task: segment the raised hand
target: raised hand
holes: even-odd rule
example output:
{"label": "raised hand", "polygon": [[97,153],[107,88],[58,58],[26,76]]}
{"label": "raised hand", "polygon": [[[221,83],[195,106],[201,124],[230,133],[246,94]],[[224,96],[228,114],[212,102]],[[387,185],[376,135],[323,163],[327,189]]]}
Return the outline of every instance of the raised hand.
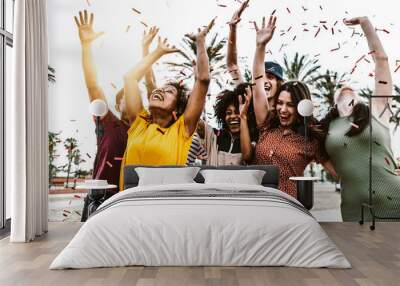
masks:
{"label": "raised hand", "polygon": [[198,32],[196,35],[192,33],[190,34],[186,34],[185,36],[194,41],[196,41],[196,42],[205,40],[205,38],[209,31],[211,30],[215,23],[215,19],[217,18],[215,18],[211,20],[211,21],[207,26],[202,29],[200,29],[199,27]]}
{"label": "raised hand", "polygon": [[167,41],[167,39],[166,37],[163,41],[160,36],[159,38],[158,36],[158,42],[157,51],[158,51],[163,55],[171,53],[179,52],[181,51],[174,46],[170,46]]}
{"label": "raised hand", "polygon": [[152,26],[148,31],[144,30],[143,38],[142,39],[142,47],[148,49],[149,49],[150,46],[155,37],[159,31],[159,28],[155,26]]}
{"label": "raised hand", "polygon": [[275,26],[277,18],[274,16],[270,16],[267,26],[265,24],[265,17],[263,17],[262,25],[261,28],[258,28],[257,24],[254,20],[254,25],[256,32],[256,44],[259,45],[264,45],[264,46],[272,39],[276,26]]}
{"label": "raised hand", "polygon": [[245,99],[243,103],[243,98],[240,94],[239,99],[239,108],[240,116],[241,120],[247,120],[247,116],[249,107],[251,102],[252,95],[252,91],[250,86],[249,86],[245,88],[246,95],[245,93],[244,97]]}
{"label": "raised hand", "polygon": [[75,17],[74,15],[74,19],[78,27],[79,33],[79,37],[82,44],[89,44],[104,34],[104,32],[99,32],[97,33],[93,31],[93,27],[94,15],[92,12],[89,17],[87,10],[82,11],[79,11],[79,20],[76,15]]}
{"label": "raised hand", "polygon": [[247,0],[243,2],[240,7],[237,11],[235,11],[234,15],[232,17],[231,21],[229,23],[230,26],[236,26],[241,20],[241,15],[248,5],[248,4],[250,0]]}
{"label": "raised hand", "polygon": [[343,19],[344,24],[348,26],[360,25],[361,24],[365,21],[369,19],[366,17],[354,17],[356,18],[347,19]]}

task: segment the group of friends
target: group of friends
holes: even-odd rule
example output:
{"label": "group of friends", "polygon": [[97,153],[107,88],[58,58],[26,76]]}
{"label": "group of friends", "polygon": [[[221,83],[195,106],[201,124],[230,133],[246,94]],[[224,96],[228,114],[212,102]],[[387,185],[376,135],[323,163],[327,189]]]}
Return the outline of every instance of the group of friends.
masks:
{"label": "group of friends", "polygon": [[[374,198],[377,216],[389,217],[400,216],[400,177],[396,172],[397,166],[391,149],[389,127],[390,109],[390,99],[383,96],[375,99],[372,106],[368,106],[351,86],[345,85],[336,91],[333,104],[325,118],[319,121],[312,116],[306,122],[296,108],[302,99],[311,99],[310,90],[303,81],[285,81],[282,68],[278,63],[265,60],[266,48],[272,39],[276,28],[277,17],[263,18],[259,25],[255,22],[255,50],[251,82],[244,82],[237,59],[237,26],[250,0],[243,2],[228,24],[230,28],[227,51],[227,69],[236,87],[220,91],[215,106],[215,115],[220,128],[212,128],[202,117],[211,79],[206,43],[207,35],[214,25],[214,19],[195,34],[186,35],[196,43],[197,59],[193,61],[194,85],[190,88],[175,79],[157,88],[152,65],[165,55],[180,52],[177,48],[169,44],[167,40],[158,36],[156,48],[150,52],[150,47],[160,30],[155,26],[144,32],[142,42],[143,58],[124,75],[124,87],[117,93],[115,108],[119,116],[110,111],[100,119],[100,127],[104,132],[97,138],[98,146],[93,172],[93,179],[105,179],[123,191],[124,165],[192,165],[198,158],[207,165],[234,165],[249,164],[278,166],[280,171],[279,189],[293,197],[297,196],[296,184],[288,178],[295,176],[302,176],[307,165],[314,161],[321,164],[332,177],[341,182],[341,213],[344,221],[359,221],[361,212],[361,203],[368,202],[369,154],[369,123],[373,128],[373,143],[372,175]],[[75,17],[82,49],[82,62],[85,80],[90,100],[100,99],[109,104],[97,78],[92,51],[92,43],[103,34],[93,31],[94,15],[84,10]],[[347,26],[360,26],[363,31],[375,63],[375,95],[392,95],[393,84],[387,56],[374,28],[367,16],[343,20]],[[139,82],[145,80],[149,108],[144,108]],[[109,161],[115,162],[111,168]],[[306,130],[309,138],[305,140]],[[123,158],[119,162],[114,158]]]}

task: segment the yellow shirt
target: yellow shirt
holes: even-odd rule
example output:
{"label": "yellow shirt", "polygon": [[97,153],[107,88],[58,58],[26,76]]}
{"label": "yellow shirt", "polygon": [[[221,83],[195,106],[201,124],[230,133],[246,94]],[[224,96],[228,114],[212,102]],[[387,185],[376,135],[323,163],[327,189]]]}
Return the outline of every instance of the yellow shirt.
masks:
{"label": "yellow shirt", "polygon": [[123,191],[124,181],[124,169],[125,165],[185,165],[187,161],[190,146],[192,142],[192,135],[187,137],[184,121],[184,117],[182,114],[177,121],[167,128],[162,128],[157,124],[149,122],[149,115],[147,111],[143,110],[138,115],[128,131],[128,136],[127,145],[121,166],[120,179],[120,191]]}

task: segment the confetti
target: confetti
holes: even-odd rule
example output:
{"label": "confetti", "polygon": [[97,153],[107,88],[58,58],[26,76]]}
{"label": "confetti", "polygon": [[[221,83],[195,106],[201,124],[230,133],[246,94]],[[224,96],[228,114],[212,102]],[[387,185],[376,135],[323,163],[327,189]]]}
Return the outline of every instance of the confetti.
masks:
{"label": "confetti", "polygon": [[348,106],[354,106],[354,99],[352,99]]}
{"label": "confetti", "polygon": [[129,24],[126,28],[125,32],[128,32],[131,26]]}
{"label": "confetti", "polygon": [[276,9],[274,10],[273,11],[271,14],[272,17],[276,12]]}
{"label": "confetti", "polygon": [[372,63],[366,58],[364,58],[364,62],[365,61],[368,63]]}
{"label": "confetti", "polygon": [[372,51],[371,51],[367,54],[370,55],[376,53],[376,51],[374,50]]}
{"label": "confetti", "polygon": [[390,166],[390,162],[388,158],[386,156],[385,159],[386,163]]}
{"label": "confetti", "polygon": [[303,6],[302,7],[303,11],[307,11],[308,9]]}
{"label": "confetti", "polygon": [[67,214],[63,213],[63,216],[65,217],[69,216]]}
{"label": "confetti", "polygon": [[161,132],[160,133],[164,135],[166,133],[164,131],[159,128],[157,128],[157,131]]}
{"label": "confetti", "polygon": [[288,7],[286,9],[290,15],[291,12]]}
{"label": "confetti", "polygon": [[314,55],[314,57],[317,57],[321,55],[322,54],[318,54]]}
{"label": "confetti", "polygon": [[375,144],[379,146],[381,146],[381,144],[376,141],[374,141]]}
{"label": "confetti", "polygon": [[74,212],[80,216],[81,216],[80,212],[79,212],[75,210]]}
{"label": "confetti", "polygon": [[295,35],[292,41],[295,41],[297,36]]}
{"label": "confetti", "polygon": [[363,56],[359,58],[356,62],[356,65],[358,63],[365,58],[366,55],[363,55]]}
{"label": "confetti", "polygon": [[116,85],[114,83],[110,83],[111,86],[115,89],[117,89]]}
{"label": "confetti", "polygon": [[304,32],[308,32],[309,30],[305,28],[303,30]]}
{"label": "confetti", "polygon": [[123,157],[114,157],[114,160],[117,161],[122,161],[123,159]]}
{"label": "confetti", "polygon": [[106,164],[111,168],[114,166],[108,161],[106,161]]}
{"label": "confetti", "polygon": [[334,24],[335,27],[338,22],[337,20]]}
{"label": "confetti", "polygon": [[370,77],[374,77],[374,73],[370,72],[369,75]]}
{"label": "confetti", "polygon": [[318,29],[315,35],[314,34],[314,38],[315,36],[316,38],[319,33],[321,29],[322,28],[318,28]]}
{"label": "confetti", "polygon": [[92,158],[87,152],[86,154],[88,158]]}
{"label": "confetti", "polygon": [[394,72],[397,72],[399,70],[400,66],[400,65],[398,66],[397,67]]}
{"label": "confetti", "polygon": [[378,83],[383,84],[387,84],[389,82],[380,80],[379,82],[378,80]]}
{"label": "confetti", "polygon": [[355,128],[357,129],[360,127],[358,125],[352,122],[351,121],[350,125]]}
{"label": "confetti", "polygon": [[63,211],[70,214],[72,213],[69,211],[64,209]]}
{"label": "confetti", "polygon": [[332,35],[334,35],[334,28],[332,26],[331,31]]}
{"label": "confetti", "polygon": [[221,4],[216,5],[220,7],[226,8],[228,6]]}
{"label": "confetti", "polygon": [[256,80],[263,78],[263,75],[259,75],[261,76],[257,76],[256,78],[253,79]]}
{"label": "confetti", "polygon": [[75,198],[80,198],[82,197],[78,195],[74,195]]}
{"label": "confetti", "polygon": [[287,30],[288,33],[292,28],[292,26],[290,26]]}
{"label": "confetti", "polygon": [[340,49],[340,43],[338,43],[338,47],[330,50],[331,52],[336,51]]}
{"label": "confetti", "polygon": [[145,22],[141,21],[139,22],[146,27],[148,27],[148,26]]}
{"label": "confetti", "polygon": [[137,13],[137,14],[141,14],[142,13],[138,10],[134,8],[131,8],[132,10],[133,11]]}
{"label": "confetti", "polygon": [[328,30],[328,27],[325,25],[323,25],[324,29],[327,30]]}
{"label": "confetti", "polygon": [[319,6],[321,10],[323,10],[322,6],[321,5]]}

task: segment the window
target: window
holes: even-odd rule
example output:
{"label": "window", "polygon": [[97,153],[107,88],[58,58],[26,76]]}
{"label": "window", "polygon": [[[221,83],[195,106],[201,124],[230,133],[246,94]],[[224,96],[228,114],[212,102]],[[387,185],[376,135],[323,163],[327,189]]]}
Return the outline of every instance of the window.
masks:
{"label": "window", "polygon": [[6,192],[5,183],[5,114],[5,102],[6,94],[11,93],[11,78],[12,60],[13,32],[14,0],[0,0],[0,64],[1,62],[0,71],[0,237],[5,231],[9,231],[9,225],[11,213],[10,210],[10,194]]}

